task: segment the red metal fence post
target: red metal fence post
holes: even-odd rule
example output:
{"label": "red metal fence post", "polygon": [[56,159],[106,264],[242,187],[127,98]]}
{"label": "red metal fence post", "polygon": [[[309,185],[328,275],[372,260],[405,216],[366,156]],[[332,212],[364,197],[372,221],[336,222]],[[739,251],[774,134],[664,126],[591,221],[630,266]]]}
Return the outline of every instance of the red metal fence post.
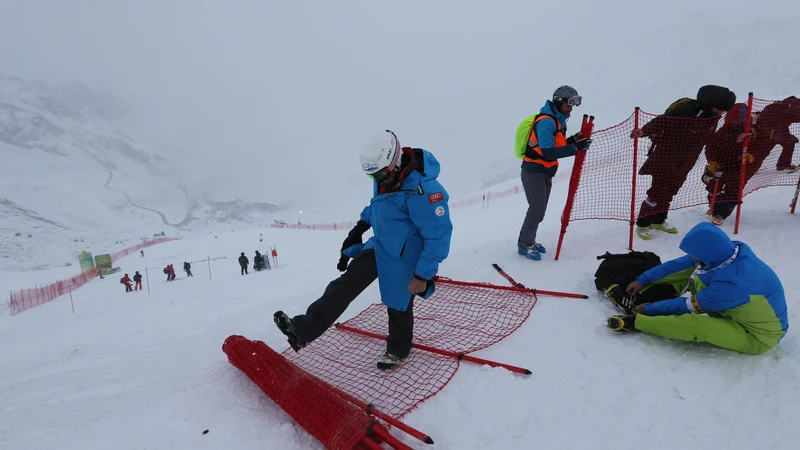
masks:
{"label": "red metal fence post", "polygon": [[[633,250],[633,237],[636,218],[635,214],[636,200],[636,187],[638,163],[638,149],[639,137],[634,134],[633,147],[633,159],[632,182],[630,216],[629,245],[629,250]],[[639,128],[640,109],[637,105],[635,109],[634,120],[634,130],[638,130]]]}
{"label": "red metal fence post", "polygon": [[[561,220],[562,224],[555,259],[558,260],[567,228],[570,220],[575,197],[579,184],[583,165],[586,155],[586,151],[579,151],[575,157],[570,179],[567,200],[563,211]],[[593,125],[594,116],[589,116],[584,113],[581,129],[583,136],[587,138],[591,136]]]}
{"label": "red metal fence post", "polygon": [[[532,373],[529,369],[483,359],[460,353],[440,349],[420,344],[412,343],[412,347],[428,352],[456,358],[456,359],[483,365],[487,365],[491,367],[499,367],[504,368],[512,372],[528,375]],[[386,340],[387,336],[358,329],[340,323],[335,325],[336,328],[346,331],[382,340]]]}
{"label": "red metal fence post", "polygon": [[741,210],[743,198],[743,194],[747,161],[749,138],[752,116],[753,94],[751,91],[748,96],[748,111],[745,122],[745,135],[743,143],[743,147],[741,164],[739,190],[735,224],[734,230],[734,234],[738,234]]}

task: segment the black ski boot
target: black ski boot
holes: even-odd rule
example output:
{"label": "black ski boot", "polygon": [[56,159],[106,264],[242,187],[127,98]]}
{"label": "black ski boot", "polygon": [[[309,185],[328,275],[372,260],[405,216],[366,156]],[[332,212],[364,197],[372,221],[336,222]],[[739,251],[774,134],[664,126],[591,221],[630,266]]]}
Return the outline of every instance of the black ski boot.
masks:
{"label": "black ski boot", "polygon": [[633,310],[636,306],[634,303],[633,298],[626,293],[618,284],[614,284],[605,290],[605,294],[610,301],[627,315],[633,314]]}
{"label": "black ski boot", "polygon": [[297,352],[306,345],[302,343],[301,344],[298,338],[294,333],[295,325],[291,318],[282,311],[276,311],[273,317],[276,325],[279,329],[287,338],[288,342],[295,352]]}
{"label": "black ski boot", "polygon": [[386,353],[377,361],[377,368],[383,370],[390,370],[395,368],[399,364],[404,360],[401,358],[392,354]]}
{"label": "black ski boot", "polygon": [[613,330],[619,332],[626,332],[637,331],[635,327],[635,315],[617,316],[616,315],[608,318],[607,321],[607,326]]}

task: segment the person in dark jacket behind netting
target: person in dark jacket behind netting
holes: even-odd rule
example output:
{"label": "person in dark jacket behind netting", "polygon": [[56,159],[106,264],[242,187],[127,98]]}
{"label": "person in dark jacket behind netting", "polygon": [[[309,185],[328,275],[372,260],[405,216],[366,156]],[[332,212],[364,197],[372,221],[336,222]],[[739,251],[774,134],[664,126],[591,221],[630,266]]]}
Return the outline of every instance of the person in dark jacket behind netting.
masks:
{"label": "person in dark jacket behind netting", "polygon": [[652,143],[647,159],[638,174],[652,176],[652,184],[640,209],[637,221],[637,234],[644,240],[651,239],[653,230],[675,234],[679,231],[666,223],[672,200],[682,187],[688,175],[695,165],[700,154],[715,132],[720,116],[733,108],[736,100],[735,93],[724,87],[709,85],[701,87],[698,91],[696,100],[685,98],[677,100],[666,111],[643,126],[632,131],[631,138],[648,137]]}
{"label": "person in dark jacket behind netting", "polygon": [[[713,207],[709,211],[712,222],[720,227],[737,206],[741,172],[741,165],[745,134],[744,130],[748,110],[746,104],[741,103],[736,105],[726,115],[724,124],[714,135],[706,147],[707,166],[702,178],[703,183],[707,186],[709,204],[713,203]],[[753,154],[749,152],[747,156],[745,183],[752,177],[761,165],[761,160],[755,166]],[[717,191],[714,197],[715,184]]]}

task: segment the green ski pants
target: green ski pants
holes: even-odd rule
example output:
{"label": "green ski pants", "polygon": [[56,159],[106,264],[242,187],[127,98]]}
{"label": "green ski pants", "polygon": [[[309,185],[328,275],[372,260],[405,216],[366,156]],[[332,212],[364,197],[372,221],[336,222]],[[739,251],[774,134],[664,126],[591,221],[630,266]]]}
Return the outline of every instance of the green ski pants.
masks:
{"label": "green ski pants", "polygon": [[707,342],[716,346],[748,354],[760,354],[766,352],[774,346],[763,343],[750,333],[739,323],[731,319],[719,317],[714,317],[689,313],[689,314],[661,316],[649,316],[642,314],[637,314],[635,322],[636,329],[649,334],[685,341]]}

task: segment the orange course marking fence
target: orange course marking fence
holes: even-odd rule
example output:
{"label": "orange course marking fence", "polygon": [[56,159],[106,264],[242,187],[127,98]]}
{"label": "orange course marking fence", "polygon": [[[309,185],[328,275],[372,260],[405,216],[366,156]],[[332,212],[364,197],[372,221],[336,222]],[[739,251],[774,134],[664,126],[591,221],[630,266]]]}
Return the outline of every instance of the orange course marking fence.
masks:
{"label": "orange course marking fence", "polygon": [[[10,315],[15,315],[19,313],[47,303],[62,295],[67,294],[84,285],[93,279],[97,276],[97,270],[90,270],[76,275],[70,278],[49,283],[43,286],[38,286],[34,288],[22,289],[15,292],[11,292],[9,301]],[[134,253],[144,248],[172,240],[172,238],[160,238],[145,242],[112,254],[112,262],[129,254]]]}

